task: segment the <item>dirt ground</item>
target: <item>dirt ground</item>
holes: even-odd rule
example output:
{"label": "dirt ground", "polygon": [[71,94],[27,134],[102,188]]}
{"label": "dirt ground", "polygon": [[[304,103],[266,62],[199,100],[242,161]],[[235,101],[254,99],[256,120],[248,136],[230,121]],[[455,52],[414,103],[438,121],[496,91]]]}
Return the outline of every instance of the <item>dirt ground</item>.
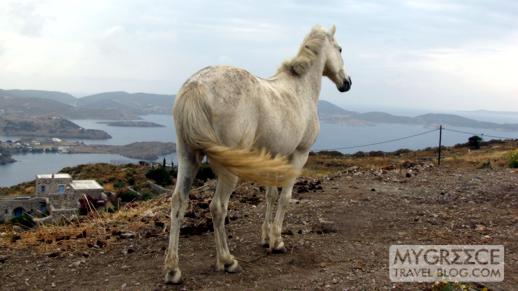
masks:
{"label": "dirt ground", "polygon": [[[485,286],[492,290],[518,290],[518,174],[509,169],[456,169],[447,167],[426,167],[413,171],[385,170],[360,171],[353,167],[322,179],[321,185],[313,183],[298,186],[285,221],[284,239],[288,249],[288,254],[268,255],[260,245],[260,228],[264,214],[264,198],[258,187],[246,186],[234,194],[230,205],[228,230],[230,250],[239,260],[244,272],[237,274],[227,274],[214,271],[215,251],[212,232],[184,235],[180,239],[180,260],[184,283],[178,286],[164,285],[162,267],[168,237],[166,231],[168,224],[166,213],[149,213],[135,219],[144,221],[145,227],[135,232],[125,233],[125,225],[98,225],[106,230],[106,237],[95,237],[95,244],[88,235],[49,242],[56,247],[53,251],[40,252],[32,248],[0,248],[0,289],[5,290],[164,290],[194,290],[205,289],[228,290],[390,290],[429,290],[430,284],[393,283],[389,281],[388,265],[388,249],[391,244],[504,244],[506,249],[505,282],[469,286],[480,289]],[[64,240],[75,240],[75,244],[67,245]]]}

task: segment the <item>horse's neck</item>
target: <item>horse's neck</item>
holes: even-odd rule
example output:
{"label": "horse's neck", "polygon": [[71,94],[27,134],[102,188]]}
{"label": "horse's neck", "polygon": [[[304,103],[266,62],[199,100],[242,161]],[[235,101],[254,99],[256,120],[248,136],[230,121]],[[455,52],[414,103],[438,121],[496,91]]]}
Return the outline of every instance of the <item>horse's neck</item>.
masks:
{"label": "horse's neck", "polygon": [[310,68],[307,73],[297,80],[298,84],[303,91],[304,98],[311,100],[317,105],[320,93],[324,67],[324,61],[321,56],[315,60]]}
{"label": "horse's neck", "polygon": [[287,82],[288,86],[293,92],[297,97],[302,99],[305,101],[312,102],[316,105],[318,101],[320,93],[323,74],[324,64],[324,60],[321,58],[315,60],[309,70],[302,76],[294,76],[286,72],[277,77],[283,79],[282,83]]}

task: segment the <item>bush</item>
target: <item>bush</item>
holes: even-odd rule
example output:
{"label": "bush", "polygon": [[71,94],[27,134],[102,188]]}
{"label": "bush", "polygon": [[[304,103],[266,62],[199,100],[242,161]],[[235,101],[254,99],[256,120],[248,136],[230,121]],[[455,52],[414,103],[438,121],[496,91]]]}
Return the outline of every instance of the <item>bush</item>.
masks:
{"label": "bush", "polygon": [[338,151],[334,150],[323,150],[318,152],[319,155],[324,155],[328,156],[339,157],[344,156],[344,154]]}
{"label": "bush", "polygon": [[468,140],[468,144],[470,149],[476,150],[480,149],[481,144],[482,140],[482,138],[476,135],[471,137]]}
{"label": "bush", "polygon": [[196,179],[200,180],[203,182],[207,181],[207,180],[216,178],[216,176],[215,174],[208,163],[203,163],[200,167],[196,177]]}
{"label": "bush", "polygon": [[152,193],[146,192],[144,194],[143,192],[141,199],[145,201],[147,200],[151,200],[154,196]]}
{"label": "bush", "polygon": [[119,180],[114,183],[114,187],[117,189],[123,188],[125,185],[123,181]]}
{"label": "bush", "polygon": [[133,192],[127,191],[125,191],[118,194],[118,198],[120,198],[122,202],[129,202],[137,200],[140,198],[139,195]]}
{"label": "bush", "polygon": [[130,186],[134,186],[136,181],[134,176],[133,175],[129,175],[126,177],[126,181]]}
{"label": "bush", "polygon": [[146,173],[145,177],[152,180],[157,184],[163,186],[167,186],[172,184],[172,179],[170,174],[164,167],[161,167],[157,168],[151,169]]}
{"label": "bush", "polygon": [[35,226],[36,224],[33,219],[32,217],[25,213],[20,216],[12,219],[11,218],[11,223],[16,225],[20,225],[27,228],[31,228]]}
{"label": "bush", "polygon": [[512,151],[508,156],[508,163],[509,167],[514,168],[518,168],[518,150],[514,150],[516,151]]}

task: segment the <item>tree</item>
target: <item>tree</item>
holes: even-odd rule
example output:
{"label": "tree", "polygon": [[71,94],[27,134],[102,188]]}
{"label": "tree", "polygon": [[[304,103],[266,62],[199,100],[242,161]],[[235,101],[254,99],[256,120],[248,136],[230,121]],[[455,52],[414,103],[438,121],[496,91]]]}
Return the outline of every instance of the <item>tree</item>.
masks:
{"label": "tree", "polygon": [[468,140],[468,144],[470,149],[476,150],[480,149],[482,138],[476,135],[471,137]]}

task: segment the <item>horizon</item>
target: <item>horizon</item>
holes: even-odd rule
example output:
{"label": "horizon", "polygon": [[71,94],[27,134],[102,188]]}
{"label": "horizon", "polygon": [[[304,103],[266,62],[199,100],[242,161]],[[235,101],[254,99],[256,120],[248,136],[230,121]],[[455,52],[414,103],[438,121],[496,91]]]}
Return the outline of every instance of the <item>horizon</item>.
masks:
{"label": "horizon", "polygon": [[196,1],[188,5],[175,1],[158,1],[150,5],[143,0],[124,1],[116,0],[99,3],[84,3],[59,0],[18,2],[11,0],[0,5],[0,87],[33,88],[71,92],[81,95],[125,88],[129,91],[160,94],[177,91],[186,79],[201,68],[208,65],[225,64],[243,68],[258,76],[265,77],[273,75],[282,61],[295,55],[303,38],[314,25],[337,26],[336,38],[344,49],[344,58],[347,71],[355,81],[351,91],[345,95],[340,94],[329,80],[323,80],[321,99],[327,100],[346,108],[360,106],[406,107],[410,104],[419,104],[419,109],[433,111],[460,108],[464,110],[518,111],[518,86],[512,77],[518,62],[514,52],[518,50],[518,21],[513,17],[518,11],[518,3],[500,0],[491,3],[452,1],[400,0],[387,3],[354,0],[311,3],[266,1],[259,3],[233,3],[229,1],[218,3]]}
{"label": "horizon", "polygon": [[[436,110],[416,107],[392,106],[381,106],[373,104],[364,104],[344,105],[340,104],[335,101],[324,98],[320,96],[319,100],[330,102],[334,105],[346,110],[355,111],[362,113],[380,111],[396,115],[416,116],[417,115],[429,113],[447,113],[451,114],[472,113],[485,113],[483,112],[502,114],[518,114],[518,111],[500,110],[474,109],[470,110],[456,109],[458,110],[435,109]],[[152,94],[168,96],[176,96],[176,93],[173,94],[137,91],[116,90],[110,91],[100,91],[87,94],[85,93],[81,94],[70,92],[55,90],[49,90],[10,88],[0,88],[0,90],[4,90],[8,91],[12,90],[31,91],[43,91],[64,93],[78,99],[95,95],[109,93],[145,94]]]}

